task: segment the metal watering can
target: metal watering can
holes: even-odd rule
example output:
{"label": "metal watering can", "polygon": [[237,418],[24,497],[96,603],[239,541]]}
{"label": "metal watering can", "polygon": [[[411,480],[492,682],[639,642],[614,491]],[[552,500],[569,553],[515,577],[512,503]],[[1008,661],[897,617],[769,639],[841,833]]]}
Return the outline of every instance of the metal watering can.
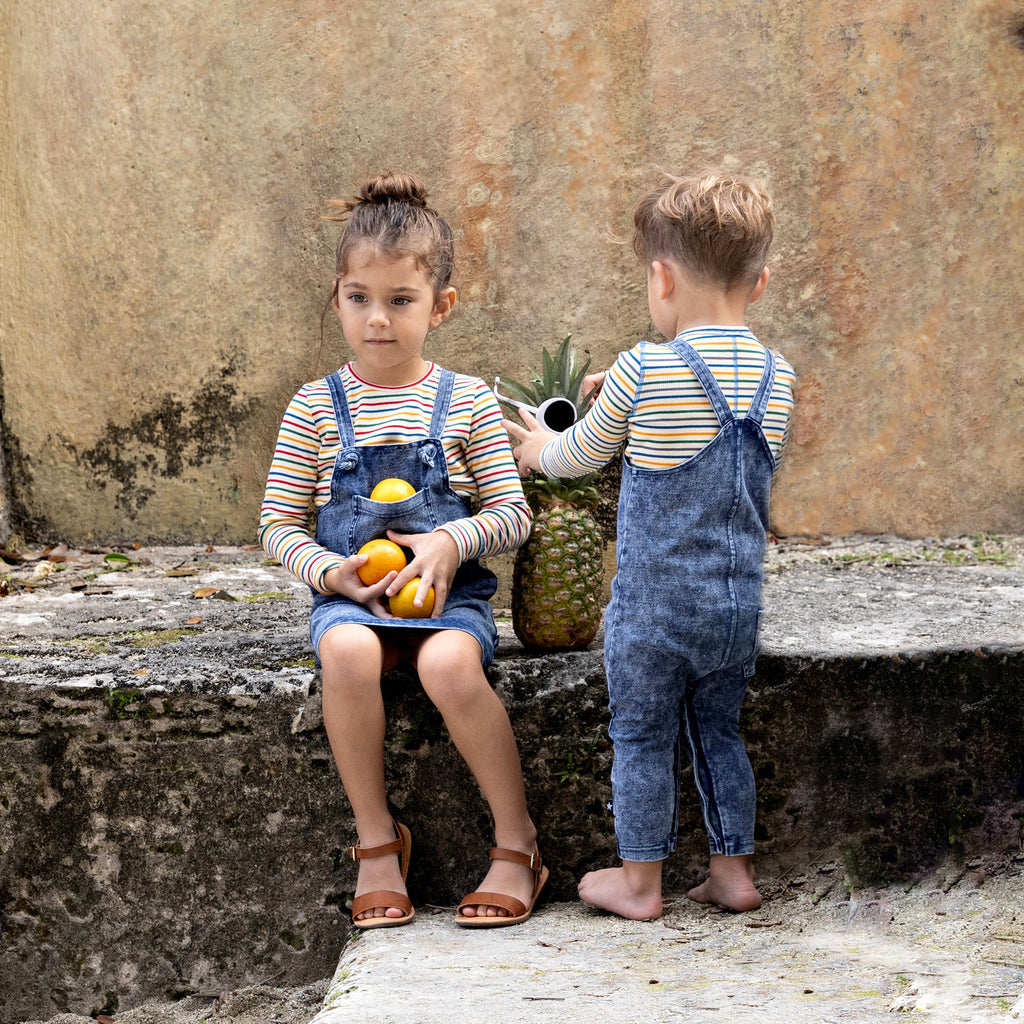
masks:
{"label": "metal watering can", "polygon": [[572,426],[577,420],[576,406],[568,398],[557,396],[545,400],[538,408],[503,395],[499,391],[500,377],[496,376],[493,391],[498,400],[533,414],[541,427],[549,432],[560,433]]}

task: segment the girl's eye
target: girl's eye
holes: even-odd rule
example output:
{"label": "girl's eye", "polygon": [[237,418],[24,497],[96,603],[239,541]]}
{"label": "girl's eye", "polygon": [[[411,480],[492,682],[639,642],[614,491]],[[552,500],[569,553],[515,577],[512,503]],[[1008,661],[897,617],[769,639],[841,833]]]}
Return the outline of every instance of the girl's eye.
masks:
{"label": "girl's eye", "polygon": [[411,300],[407,297],[402,296],[398,296],[393,299],[393,304],[403,306],[409,304]]}
{"label": "girl's eye", "polygon": [[359,293],[353,293],[348,296],[348,301],[355,303],[361,303],[366,301],[365,296]]}

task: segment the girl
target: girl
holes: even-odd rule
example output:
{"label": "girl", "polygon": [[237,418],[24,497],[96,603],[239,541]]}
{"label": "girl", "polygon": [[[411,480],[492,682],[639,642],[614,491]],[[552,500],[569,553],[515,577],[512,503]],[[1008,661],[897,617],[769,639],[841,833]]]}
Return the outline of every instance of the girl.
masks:
{"label": "girl", "polygon": [[[519,755],[506,711],[483,673],[493,656],[496,634],[489,602],[497,581],[476,559],[516,547],[526,539],[531,521],[497,403],[483,381],[442,369],[422,356],[425,335],[448,319],[457,297],[450,283],[454,250],[451,228],[426,202],[427,191],[415,177],[391,173],[366,181],[357,200],[333,202],[345,224],[339,241],[330,303],[355,358],[332,375],[304,386],[291,401],[282,423],[261,512],[260,540],[265,549],[315,590],[310,635],[322,669],[324,721],[334,757],[354,815],[358,841],[348,852],[360,865],[352,915],[355,928],[405,925],[415,916],[405,886],[411,842],[408,828],[392,820],[386,800],[383,754],[385,723],[380,677],[402,661],[410,661],[487,799],[494,820],[496,844],[482,889],[466,897],[455,912],[458,925],[479,927],[514,924],[527,919],[546,880],[526,802]],[[413,553],[407,566],[366,587],[357,574],[369,557],[356,553],[366,541],[384,535]],[[383,602],[419,576],[414,604],[422,610],[432,586],[435,601],[429,618],[394,618]],[[378,481],[393,478],[409,481],[415,493],[399,501],[381,502],[368,497]],[[316,509],[316,536],[310,535],[307,515],[311,499]],[[470,514],[469,499],[479,502],[479,512]]]}

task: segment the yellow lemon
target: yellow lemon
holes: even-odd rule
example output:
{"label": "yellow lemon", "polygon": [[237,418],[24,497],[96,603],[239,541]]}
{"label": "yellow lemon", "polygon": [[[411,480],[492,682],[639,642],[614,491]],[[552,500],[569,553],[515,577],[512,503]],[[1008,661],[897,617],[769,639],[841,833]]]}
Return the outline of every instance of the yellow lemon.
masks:
{"label": "yellow lemon", "polygon": [[373,489],[370,495],[371,500],[382,502],[391,502],[403,500],[415,494],[415,490],[409,482],[398,478],[386,478],[378,483]]}
{"label": "yellow lemon", "polygon": [[357,553],[369,555],[368,561],[357,569],[357,574],[364,585],[370,586],[380,581],[392,570],[399,572],[406,566],[406,556],[402,549],[389,539],[378,538],[365,543]]}
{"label": "yellow lemon", "polygon": [[417,607],[413,602],[418,590],[421,580],[419,576],[405,584],[397,594],[389,598],[389,607],[392,614],[400,618],[422,618],[430,616],[434,605],[434,587],[429,588],[422,607]]}

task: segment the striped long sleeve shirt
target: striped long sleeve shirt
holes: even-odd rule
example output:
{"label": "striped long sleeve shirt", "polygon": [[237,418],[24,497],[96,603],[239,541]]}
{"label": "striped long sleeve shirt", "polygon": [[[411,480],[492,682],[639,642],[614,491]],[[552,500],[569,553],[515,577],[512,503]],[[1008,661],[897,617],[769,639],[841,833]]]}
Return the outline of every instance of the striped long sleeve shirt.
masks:
{"label": "striped long sleeve shirt", "polygon": [[[326,380],[322,379],[304,385],[290,402],[282,422],[268,478],[260,517],[259,540],[266,551],[311,587],[324,592],[323,576],[344,559],[320,546],[310,534],[308,512],[329,502],[335,458],[341,446],[331,395]],[[453,537],[462,561],[513,549],[524,542],[530,529],[530,512],[512,456],[497,400],[482,380],[457,373],[442,438],[451,488],[478,508],[475,514],[439,526]],[[433,363],[427,375],[416,383],[401,387],[382,387],[364,382],[346,365],[340,371],[358,445],[406,443],[427,437],[441,369]]]}
{"label": "striped long sleeve shirt", "polygon": [[[574,477],[597,469],[609,462],[625,442],[625,456],[635,467],[658,471],[684,463],[698,453],[719,431],[719,422],[703,389],[693,372],[667,345],[644,342],[621,354],[607,373],[601,391],[585,418],[543,448],[540,459],[542,471],[549,476]],[[703,327],[683,332],[682,338],[694,347],[708,365],[734,411],[741,414],[749,407],[765,367],[765,349],[748,329],[732,327]],[[777,356],[776,378],[762,426],[778,465],[785,447],[793,404],[794,371],[788,362]]]}

